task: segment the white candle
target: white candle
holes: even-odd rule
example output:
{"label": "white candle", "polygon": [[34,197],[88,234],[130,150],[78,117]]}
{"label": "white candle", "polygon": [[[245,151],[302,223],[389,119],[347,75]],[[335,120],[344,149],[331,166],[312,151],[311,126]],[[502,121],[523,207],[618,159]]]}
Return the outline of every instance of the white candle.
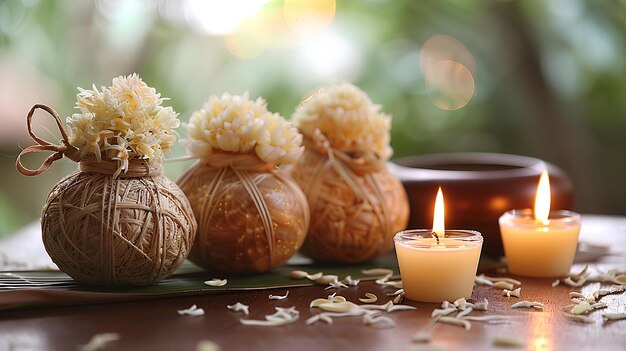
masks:
{"label": "white candle", "polygon": [[483,239],[479,232],[467,230],[444,230],[443,209],[443,196],[440,189],[437,197],[433,230],[408,230],[397,233],[394,238],[395,246],[401,275],[406,297],[414,301],[429,302],[453,301],[459,298],[467,298],[471,297],[472,290],[480,256]]}
{"label": "white candle", "polygon": [[514,274],[531,277],[562,277],[568,274],[575,255],[581,223],[580,214],[568,211],[558,211],[550,212],[550,192],[548,175],[545,171],[539,182],[534,211],[529,209],[509,211],[500,217],[499,221],[501,234],[509,271]]}

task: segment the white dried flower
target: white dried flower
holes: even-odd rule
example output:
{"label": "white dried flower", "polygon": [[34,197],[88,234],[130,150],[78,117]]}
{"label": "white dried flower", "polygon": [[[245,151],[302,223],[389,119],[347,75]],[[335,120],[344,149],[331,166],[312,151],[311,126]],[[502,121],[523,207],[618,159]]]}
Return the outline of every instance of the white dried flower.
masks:
{"label": "white dried flower", "polygon": [[277,165],[296,162],[303,152],[302,141],[302,136],[292,124],[276,113],[272,113],[267,110],[267,104],[264,99],[258,98],[254,101],[249,98],[247,91],[243,96],[232,95],[225,93],[221,97],[211,96],[200,111],[194,112],[187,126],[188,139],[180,140],[191,156],[204,157],[212,154],[215,150],[223,152],[247,154],[254,154],[264,162]]}
{"label": "white dried flower", "polygon": [[226,285],[228,281],[226,280],[228,279],[222,279],[214,278],[210,280],[204,282],[205,285],[216,287],[220,287]]}
{"label": "white dried flower", "polygon": [[381,112],[381,105],[373,104],[366,93],[350,83],[344,82],[339,84],[320,89],[297,108],[292,118],[296,126],[306,135],[313,136],[317,128],[326,137],[332,147],[342,150],[352,150],[373,151],[382,159],[387,160],[392,154],[392,150],[389,145],[391,120],[390,116]]}
{"label": "white dried flower", "polygon": [[198,308],[197,305],[193,304],[190,308],[179,310],[178,309],[178,314],[181,315],[186,315],[194,317],[201,316],[205,314],[204,310],[202,308]]}
{"label": "white dried flower", "polygon": [[538,302],[524,301],[520,301],[511,305],[511,308],[543,308],[544,306],[544,304]]}
{"label": "white dried flower", "polygon": [[377,301],[378,299],[376,295],[368,292],[366,293],[365,294],[365,298],[359,298],[359,302],[360,301],[363,303],[373,303]]}
{"label": "white dried flower", "polygon": [[94,351],[103,349],[111,342],[119,340],[120,338],[119,334],[115,333],[100,333],[102,334],[97,334],[92,337],[87,344],[79,346],[79,351]]}
{"label": "white dried flower", "polygon": [[241,303],[239,302],[238,302],[233,305],[227,305],[227,308],[232,311],[237,312],[241,311],[242,312],[246,315],[249,315],[249,306]]}
{"label": "white dried flower", "polygon": [[69,142],[78,149],[82,157],[93,155],[99,160],[104,157],[119,161],[122,172],[127,170],[129,159],[140,159],[159,160],[165,151],[169,150],[176,140],[176,134],[174,130],[180,125],[177,115],[171,107],[160,106],[165,99],[160,97],[154,88],[148,87],[136,73],[128,76],[120,76],[112,80],[112,87],[101,87],[100,91],[94,85],[91,91],[79,88],[78,100],[76,106],[81,112],[67,118]]}
{"label": "white dried flower", "polygon": [[258,320],[240,319],[240,323],[244,325],[255,326],[280,326],[288,324],[293,323],[299,319],[299,312],[293,307],[287,308],[275,307],[276,311],[274,314],[265,316],[265,320]]}
{"label": "white dried flower", "polygon": [[219,345],[212,341],[208,340],[199,341],[196,347],[196,351],[220,351],[221,349]]}
{"label": "white dried flower", "polygon": [[289,293],[288,289],[285,294],[286,295],[274,295],[270,294],[268,298],[271,300],[282,300],[287,298],[289,294]]}

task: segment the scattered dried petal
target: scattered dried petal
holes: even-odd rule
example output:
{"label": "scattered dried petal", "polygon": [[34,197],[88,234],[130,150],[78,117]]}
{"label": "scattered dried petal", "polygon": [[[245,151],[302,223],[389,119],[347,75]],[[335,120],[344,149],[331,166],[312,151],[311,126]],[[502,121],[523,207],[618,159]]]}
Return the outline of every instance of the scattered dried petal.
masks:
{"label": "scattered dried petal", "polygon": [[568,277],[570,278],[575,282],[577,282],[588,277],[590,273],[588,271],[588,265],[584,265],[586,266],[577,274],[571,275]]}
{"label": "scattered dried petal", "polygon": [[416,308],[412,306],[408,305],[394,305],[392,304],[388,306],[386,310],[388,312],[400,311],[407,310],[416,310]]}
{"label": "scattered dried petal", "polygon": [[289,294],[289,293],[288,289],[285,294],[286,295],[272,295],[270,294],[268,298],[271,300],[282,300],[287,298]]}
{"label": "scattered dried petal", "polygon": [[432,336],[430,333],[426,332],[419,332],[415,334],[414,334],[412,338],[413,343],[414,342],[423,343],[427,343],[431,341]]}
{"label": "scattered dried petal", "polygon": [[357,286],[360,282],[360,280],[358,279],[353,279],[349,274],[342,282],[350,286]]}
{"label": "scattered dried petal", "polygon": [[328,284],[330,285],[323,290],[333,289],[332,288],[338,289],[341,288],[347,288],[347,286],[341,282],[337,281],[334,281]]}
{"label": "scattered dried petal", "polygon": [[289,277],[293,279],[302,279],[306,278],[309,274],[307,272],[299,270],[295,270],[290,272]]}
{"label": "scattered dried petal", "polygon": [[483,278],[485,276],[483,275],[479,276],[476,276],[475,278],[475,282],[478,286],[479,285],[493,286],[493,282],[487,279]]}
{"label": "scattered dried petal", "polygon": [[470,321],[487,322],[502,320],[506,320],[511,319],[507,316],[493,315],[489,315],[485,316],[466,316],[462,318]]}
{"label": "scattered dried petal", "polygon": [[336,292],[328,296],[328,300],[332,302],[343,302],[347,301],[346,298],[340,295],[336,295]]}
{"label": "scattered dried petal", "polygon": [[210,286],[219,287],[223,286],[227,284],[227,279],[223,279],[213,278],[213,279],[206,281],[203,283]]}
{"label": "scattered dried petal", "polygon": [[332,318],[325,313],[320,313],[318,314],[313,316],[306,320],[305,323],[306,325],[310,325],[315,323],[319,321],[322,321],[328,324],[333,324]]}
{"label": "scattered dried petal", "polygon": [[395,292],[387,294],[387,296],[397,296],[404,293],[404,289],[399,289],[395,291]]}
{"label": "scattered dried petal", "polygon": [[501,281],[507,282],[514,285],[521,285],[521,282],[515,279],[506,277],[490,277],[483,274],[479,275],[478,277],[481,279],[489,280],[494,283]]}
{"label": "scattered dried petal", "polygon": [[307,275],[306,278],[312,281],[315,281],[323,276],[323,274],[322,272],[318,272],[316,273]]}
{"label": "scattered dried petal", "polygon": [[489,303],[487,299],[485,298],[483,301],[474,303],[471,307],[475,310],[477,310],[486,311],[488,307]]}
{"label": "scattered dried petal", "polygon": [[316,282],[323,285],[330,284],[334,282],[338,282],[338,276],[336,275],[323,275],[316,279],[315,278],[315,282]]}
{"label": "scattered dried petal", "polygon": [[388,301],[387,303],[380,305],[363,305],[359,307],[366,310],[382,310],[387,311],[392,305],[393,307],[393,303],[392,301]]}
{"label": "scattered dried petal", "polygon": [[513,291],[505,289],[503,291],[503,296],[510,297],[515,297],[519,298],[521,294],[521,287],[519,287]]}
{"label": "scattered dried petal", "polygon": [[377,297],[375,294],[369,293],[365,293],[366,298],[359,298],[359,302],[360,301],[363,303],[372,303],[376,302],[378,298]]}
{"label": "scattered dried petal", "polygon": [[403,292],[402,294],[395,296],[393,300],[392,300],[394,304],[400,304],[404,301],[405,295]]}
{"label": "scattered dried petal", "polygon": [[514,288],[514,285],[511,283],[504,281],[498,281],[493,284],[494,289],[495,288],[511,290]]}
{"label": "scattered dried petal", "polygon": [[469,314],[473,311],[473,309],[472,307],[468,307],[468,308],[462,310],[457,314],[456,318],[461,318],[468,315]]}
{"label": "scattered dried petal", "polygon": [[586,301],[582,301],[574,306],[570,311],[571,314],[579,315],[585,313],[586,313],[592,310],[591,305]]}
{"label": "scattered dried petal", "polygon": [[471,324],[468,320],[455,318],[454,317],[442,316],[444,317],[439,317],[436,322],[440,322],[454,325],[463,327],[466,331],[470,331],[471,329]]}
{"label": "scattered dried petal", "polygon": [[575,291],[571,291],[570,293],[569,291],[569,297],[572,298],[577,298],[584,299],[586,298],[585,295],[579,292]]}
{"label": "scattered dried petal", "polygon": [[447,307],[449,308],[439,309],[435,309],[431,314],[431,318],[433,318],[441,316],[446,316],[456,311],[457,309],[454,307]]}
{"label": "scattered dried petal", "polygon": [[212,341],[208,340],[203,340],[198,343],[196,347],[196,351],[220,351],[221,349],[219,345]]}
{"label": "scattered dried petal", "polygon": [[178,310],[178,314],[181,315],[187,315],[195,317],[197,316],[201,316],[205,314],[204,310],[202,308],[198,308],[195,304],[190,307],[191,308],[186,309]]}
{"label": "scattered dried petal", "polygon": [[244,312],[245,315],[249,315],[249,306],[247,305],[245,305],[239,302],[235,303],[237,304],[231,305],[227,305],[227,308],[232,311],[237,312],[241,311]]}
{"label": "scattered dried petal", "polygon": [[593,319],[588,316],[565,313],[565,318],[573,321],[585,323],[594,323]]}
{"label": "scattered dried petal", "polygon": [[388,276],[386,275],[392,276],[393,274],[393,270],[389,269],[381,268],[372,268],[374,269],[361,270],[362,274],[372,276]]}
{"label": "scattered dried petal", "polygon": [[620,293],[624,292],[626,286],[622,285],[614,285],[606,289],[602,289],[598,290],[593,293],[593,297],[597,300],[602,296],[604,296],[609,294]]}
{"label": "scattered dried petal", "polygon": [[403,285],[401,280],[396,280],[398,281],[387,281],[382,285],[386,286],[390,286],[396,288],[403,288]]}
{"label": "scattered dried petal", "polygon": [[591,304],[591,308],[592,310],[606,308],[609,306],[607,304],[602,302],[598,302],[598,303]]}
{"label": "scattered dried petal", "polygon": [[92,336],[88,343],[79,347],[79,351],[94,351],[103,349],[111,342],[119,340],[120,338],[119,334],[115,333],[102,333]]}
{"label": "scattered dried petal", "polygon": [[525,344],[523,340],[513,338],[509,337],[494,336],[492,339],[492,345],[496,347],[500,347],[513,348],[523,347]]}
{"label": "scattered dried petal", "polygon": [[460,298],[455,301],[454,304],[457,308],[462,310],[467,308],[470,307],[474,307],[472,303],[467,302],[465,298]]}
{"label": "scattered dried petal", "polygon": [[543,308],[544,306],[544,304],[537,302],[524,301],[520,301],[512,305],[511,308],[531,308],[529,307],[538,308]]}
{"label": "scattered dried petal", "polygon": [[626,319],[626,313],[606,313],[602,315],[605,319],[610,320],[617,320]]}
{"label": "scattered dried petal", "polygon": [[366,315],[363,315],[363,323],[366,325],[373,325],[382,322],[383,326],[391,327],[395,326],[395,322],[390,318],[386,316],[373,316],[368,314],[364,314]]}
{"label": "scattered dried petal", "polygon": [[579,287],[585,284],[586,283],[586,279],[580,279],[579,281],[575,281],[571,279],[573,278],[568,277],[564,279],[563,278],[563,283],[564,283],[569,286],[574,287]]}
{"label": "scattered dried petal", "polygon": [[348,312],[359,308],[359,306],[351,302],[347,301],[343,302],[327,303],[320,304],[316,306],[310,306],[312,307],[316,307],[329,312]]}
{"label": "scattered dried petal", "polygon": [[299,319],[299,311],[296,310],[295,307],[285,308],[275,307],[277,312],[271,315],[266,315],[264,320],[258,320],[240,319],[240,323],[245,325],[254,326],[280,326],[292,323]]}

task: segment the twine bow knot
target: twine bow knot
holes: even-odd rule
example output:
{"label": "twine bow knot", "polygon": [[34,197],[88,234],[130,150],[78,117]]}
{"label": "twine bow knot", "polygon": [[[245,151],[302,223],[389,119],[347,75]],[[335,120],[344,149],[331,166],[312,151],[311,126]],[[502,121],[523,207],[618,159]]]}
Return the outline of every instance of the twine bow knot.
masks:
{"label": "twine bow knot", "polygon": [[[56,161],[66,157],[76,162],[80,161],[80,154],[78,149],[70,144],[68,135],[59,116],[55,110],[46,105],[40,104],[36,104],[30,110],[27,117],[27,126],[28,132],[32,139],[39,144],[30,146],[21,151],[16,160],[16,169],[22,174],[28,176],[35,176],[44,172]],[[41,109],[45,111],[54,118],[62,137],[61,144],[56,145],[49,142],[36,136],[32,130],[32,118],[36,109]],[[21,159],[24,155],[34,152],[44,152],[46,151],[54,152],[36,169],[32,169],[28,168],[22,164]]]}

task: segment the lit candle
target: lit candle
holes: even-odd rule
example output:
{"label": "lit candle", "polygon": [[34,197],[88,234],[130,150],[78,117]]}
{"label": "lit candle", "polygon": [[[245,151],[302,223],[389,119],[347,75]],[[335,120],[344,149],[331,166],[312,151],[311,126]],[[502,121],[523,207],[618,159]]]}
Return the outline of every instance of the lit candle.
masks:
{"label": "lit candle", "polygon": [[509,211],[500,217],[499,222],[504,249],[509,271],[514,274],[531,277],[562,277],[568,275],[576,251],[581,223],[580,214],[568,211],[556,211],[550,212],[550,189],[548,173],[544,171],[540,178],[535,203],[534,212],[530,209]]}
{"label": "lit candle", "polygon": [[433,225],[433,229],[406,230],[396,234],[394,239],[400,272],[406,297],[414,301],[431,302],[453,301],[459,298],[470,298],[478,265],[483,239],[479,232],[468,230],[445,230],[443,194],[440,187],[436,198]]}

